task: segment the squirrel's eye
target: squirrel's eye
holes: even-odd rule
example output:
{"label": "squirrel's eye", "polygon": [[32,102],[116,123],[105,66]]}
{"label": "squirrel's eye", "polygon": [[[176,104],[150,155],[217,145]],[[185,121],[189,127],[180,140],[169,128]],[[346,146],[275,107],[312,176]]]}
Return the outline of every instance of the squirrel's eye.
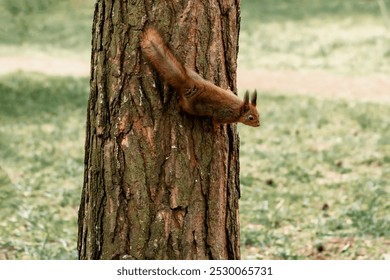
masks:
{"label": "squirrel's eye", "polygon": [[254,118],[251,114],[249,117],[248,115],[248,120],[253,121],[254,119]]}

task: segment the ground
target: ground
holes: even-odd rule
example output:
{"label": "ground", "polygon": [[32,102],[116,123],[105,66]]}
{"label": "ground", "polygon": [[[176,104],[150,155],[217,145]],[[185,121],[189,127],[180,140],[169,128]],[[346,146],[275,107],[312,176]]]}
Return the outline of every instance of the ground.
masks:
{"label": "ground", "polygon": [[[241,188],[240,211],[242,259],[390,259],[389,195],[390,191],[390,74],[390,1],[344,0],[244,0],[242,2],[238,68],[237,72],[239,95],[246,89],[258,89],[262,125],[258,130],[239,124],[240,142],[240,176]],[[0,259],[77,259],[77,217],[83,173],[86,107],[89,91],[89,71],[91,28],[95,0],[0,0],[0,121],[0,245]]]}
{"label": "ground", "polygon": [[[253,90],[266,91],[286,94],[290,93],[297,94],[302,94],[320,98],[334,98],[351,99],[365,101],[390,103],[390,78],[383,74],[374,74],[367,76],[354,76],[354,77],[317,70],[305,70],[301,71],[285,70],[245,69],[238,68],[238,86],[239,90]],[[31,56],[19,55],[0,57],[0,74],[10,73],[18,70],[43,73],[47,75],[62,76],[71,76],[80,77],[89,75],[89,64],[88,60],[84,60],[71,58],[48,56],[40,54]]]}

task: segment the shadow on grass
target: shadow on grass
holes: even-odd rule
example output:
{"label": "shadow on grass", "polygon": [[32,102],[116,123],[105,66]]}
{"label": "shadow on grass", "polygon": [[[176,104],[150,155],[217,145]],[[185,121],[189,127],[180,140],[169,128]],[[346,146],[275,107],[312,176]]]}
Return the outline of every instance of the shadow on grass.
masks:
{"label": "shadow on grass", "polygon": [[68,77],[62,77],[56,78],[43,76],[39,74],[30,74],[17,73],[5,76],[0,79],[0,118],[1,122],[5,122],[9,121],[16,122],[35,122],[46,119],[49,120],[54,116],[70,114],[75,110],[84,109],[88,96],[88,83],[87,79],[79,79]]}

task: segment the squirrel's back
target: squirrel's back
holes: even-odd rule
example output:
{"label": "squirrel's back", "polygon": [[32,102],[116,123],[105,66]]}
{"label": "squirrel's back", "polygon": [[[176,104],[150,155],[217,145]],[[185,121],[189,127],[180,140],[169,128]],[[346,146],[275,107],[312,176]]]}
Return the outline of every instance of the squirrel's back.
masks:
{"label": "squirrel's back", "polygon": [[249,103],[249,93],[245,94],[244,102],[231,92],[223,89],[204,79],[198,74],[192,70],[184,67],[165,43],[160,35],[154,28],[146,28],[141,37],[141,48],[143,53],[154,67],[169,85],[179,92],[179,104],[182,110],[190,114],[197,116],[204,116],[211,117],[214,123],[226,123],[241,122],[247,125],[254,126],[259,126],[259,115],[256,106],[256,92],[252,97],[252,101]]}

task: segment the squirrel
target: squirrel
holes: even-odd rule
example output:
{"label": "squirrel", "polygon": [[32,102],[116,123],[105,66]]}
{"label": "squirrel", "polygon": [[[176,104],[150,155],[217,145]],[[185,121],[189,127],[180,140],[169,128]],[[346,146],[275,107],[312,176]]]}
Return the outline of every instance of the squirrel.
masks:
{"label": "squirrel", "polygon": [[141,49],[144,55],[168,84],[179,93],[179,105],[182,111],[195,116],[201,116],[211,117],[214,125],[235,123],[240,122],[246,125],[254,127],[258,127],[260,124],[259,114],[256,108],[257,91],[255,91],[249,103],[249,91],[246,92],[243,101],[231,91],[225,90],[204,79],[194,71],[186,67],[178,60],[157,31],[151,27],[147,27],[141,35],[140,41]]}

